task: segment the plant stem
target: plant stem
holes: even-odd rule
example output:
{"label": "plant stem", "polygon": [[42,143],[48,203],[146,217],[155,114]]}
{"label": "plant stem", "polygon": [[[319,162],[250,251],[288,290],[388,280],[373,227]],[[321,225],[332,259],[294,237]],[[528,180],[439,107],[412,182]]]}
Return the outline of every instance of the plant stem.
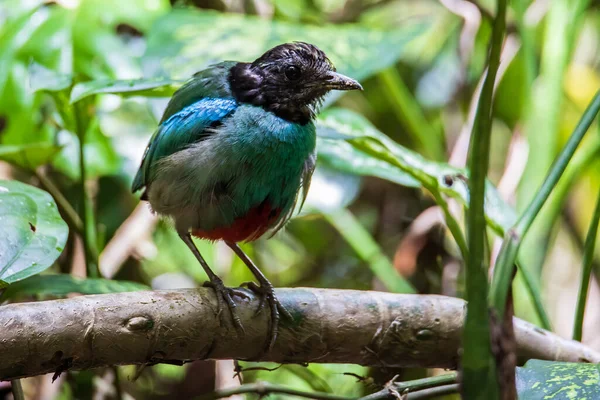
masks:
{"label": "plant stem", "polygon": [[83,223],[80,217],[72,206],[52,180],[39,170],[34,170],[35,175],[40,182],[44,189],[50,193],[64,213],[64,216],[70,226],[74,228],[78,233],[83,235],[84,232]]}
{"label": "plant stem", "polygon": [[[457,378],[457,373],[450,373],[441,375],[403,382],[395,383],[389,386],[401,394],[406,390],[409,390],[409,398],[419,398],[417,397],[410,397],[411,395],[415,395],[429,389],[448,386],[456,384]],[[360,400],[375,400],[394,399],[394,398],[389,389],[385,388],[377,392],[361,398]]]}
{"label": "plant stem", "polygon": [[395,104],[394,110],[400,120],[405,124],[407,132],[416,145],[423,150],[426,155],[431,158],[439,161],[445,159],[445,154],[439,133],[432,127],[423,114],[420,107],[406,86],[397,70],[393,66],[383,71],[378,75],[382,84],[381,88],[392,104]]}
{"label": "plant stem", "polygon": [[463,387],[465,398],[480,398],[495,399],[499,398],[499,392],[495,361],[491,349],[489,319],[487,303],[488,288],[487,275],[487,265],[485,253],[485,238],[486,224],[484,207],[485,203],[485,190],[489,160],[492,117],[493,89],[500,62],[500,55],[505,33],[506,0],[497,0],[497,16],[494,21],[489,55],[487,75],[482,88],[471,138],[469,166],[470,173],[469,186],[469,208],[467,216],[467,237],[469,248],[466,272],[466,296],[468,303],[463,342],[470,344],[465,347],[462,361],[464,374]]}
{"label": "plant stem", "polygon": [[351,212],[346,209],[340,209],[324,215],[325,219],[336,229],[362,260],[366,262],[372,270],[374,275],[385,285],[388,290],[397,293],[416,293],[414,287],[399,274],[394,268],[391,262],[386,256],[371,235],[362,225]]}
{"label": "plant stem", "polygon": [[446,224],[450,232],[457,244],[461,252],[461,254],[464,260],[467,260],[469,251],[464,235],[460,226],[458,222],[454,217],[450,211],[447,202],[442,198],[441,194],[437,191],[428,189],[434,197],[436,202],[441,208],[444,214],[445,218]]}
{"label": "plant stem", "polygon": [[517,260],[518,273],[520,273],[527,290],[527,291],[531,298],[533,305],[542,328],[547,330],[552,331],[552,325],[550,320],[545,310],[541,296],[540,290],[537,282],[531,274],[530,269],[519,267],[519,261]]}
{"label": "plant stem", "polygon": [[407,400],[422,400],[434,398],[445,395],[457,393],[459,392],[459,384],[451,384],[417,391],[412,393],[408,392]]}
{"label": "plant stem", "polygon": [[[276,393],[305,398],[321,400],[346,400],[357,399],[354,397],[349,397],[320,392],[306,392],[284,386],[276,385],[264,382],[259,382],[226,389],[219,390],[199,398],[199,400],[212,400],[231,396],[237,394],[253,393],[262,396],[272,393]],[[400,393],[408,390],[408,399],[426,399],[445,394],[454,393],[458,391],[457,377],[456,373],[447,374],[399,383],[394,383],[388,387]],[[364,397],[359,400],[375,400],[394,399],[392,392],[387,388],[380,391]]]}
{"label": "plant stem", "polygon": [[280,385],[277,385],[265,382],[246,384],[235,387],[218,390],[204,396],[199,397],[198,400],[211,400],[223,398],[238,394],[254,393],[262,397],[271,393],[277,393],[304,398],[322,400],[350,400],[355,398],[320,392],[307,392]]}
{"label": "plant stem", "polygon": [[82,102],[73,104],[74,110],[74,116],[77,133],[79,140],[79,159],[80,181],[80,189],[82,206],[80,218],[83,222],[83,241],[87,274],[89,278],[97,278],[99,275],[97,251],[91,250],[96,248],[96,240],[93,205],[92,200],[88,193],[86,184],[85,151],[85,147],[86,129],[83,124],[82,119]]}
{"label": "plant stem", "polygon": [[586,238],[584,247],[584,251],[582,265],[582,276],[577,304],[573,332],[573,340],[582,341],[582,336],[583,322],[592,267],[594,259],[594,255],[596,240],[600,218],[600,191],[599,191],[594,212],[592,218]]}
{"label": "plant stem", "polygon": [[600,109],[600,90],[594,98],[584,113],[564,148],[554,162],[541,187],[531,202],[512,228],[507,232],[500,252],[494,273],[494,277],[490,295],[490,303],[495,308],[499,318],[504,316],[504,307],[509,287],[512,282],[513,269],[520,245],[524,237],[561,177],[579,145]]}
{"label": "plant stem", "polygon": [[13,395],[14,400],[25,400],[25,396],[24,393],[20,379],[14,379],[16,380],[11,380],[11,387]]}
{"label": "plant stem", "polygon": [[124,398],[120,380],[119,371],[118,366],[113,366],[112,368],[114,376],[114,382],[113,382],[115,389],[115,396],[116,400],[123,400],[123,397]]}

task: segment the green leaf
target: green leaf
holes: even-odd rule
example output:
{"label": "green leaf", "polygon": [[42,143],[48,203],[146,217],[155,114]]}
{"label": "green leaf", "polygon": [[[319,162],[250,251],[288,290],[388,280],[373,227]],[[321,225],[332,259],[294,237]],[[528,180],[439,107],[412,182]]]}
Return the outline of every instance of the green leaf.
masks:
{"label": "green leaf", "polygon": [[68,228],[66,224],[61,218],[53,199],[48,193],[36,188],[17,181],[0,181],[0,224],[2,228],[2,238],[0,242],[0,279],[10,284],[36,274],[50,267],[62,252],[68,236]]}
{"label": "green leaf", "polygon": [[148,35],[148,47],[143,59],[145,76],[167,76],[184,79],[213,63],[225,60],[252,61],[267,50],[281,43],[293,41],[304,41],[315,44],[325,51],[339,71],[356,79],[361,80],[395,63],[404,52],[406,44],[423,31],[425,27],[424,23],[414,24],[406,23],[399,29],[392,31],[373,30],[359,25],[336,25],[314,26],[266,20],[261,18],[186,9],[176,9],[163,17],[159,18]]}
{"label": "green leaf", "polygon": [[71,85],[72,79],[72,75],[62,74],[54,70],[51,70],[33,61],[29,66],[28,74],[29,76],[29,88],[32,92],[43,91],[60,91],[66,89]]}
{"label": "green leaf", "polygon": [[32,170],[51,161],[60,151],[62,147],[46,143],[33,143],[35,144],[12,145],[0,145],[0,160],[5,161],[23,168],[30,170]]}
{"label": "green leaf", "polygon": [[404,186],[415,187],[419,186],[419,182],[408,174],[404,173],[388,163],[379,159],[375,158],[356,148],[346,140],[339,140],[365,136],[382,136],[364,117],[345,109],[329,109],[321,114],[317,122],[317,137],[318,161],[332,168],[340,171],[358,175],[373,176],[388,180]]}
{"label": "green leaf", "polygon": [[33,11],[5,24],[0,31],[0,88],[4,89],[12,64],[17,52],[30,38],[34,33],[49,17],[49,12],[47,7],[39,7]]}
{"label": "green leaf", "polygon": [[29,296],[35,296],[36,298],[55,297],[63,297],[71,293],[90,294],[100,294],[126,292],[145,290],[151,290],[148,286],[136,282],[101,279],[80,279],[67,274],[45,274],[31,277],[11,285],[2,296],[2,301]]}
{"label": "green leaf", "polygon": [[537,360],[529,360],[524,367],[517,368],[517,392],[520,400],[537,400],[548,399],[557,400],[586,399],[591,400],[600,398],[600,379],[599,366],[595,364],[556,362]]}
{"label": "green leaf", "polygon": [[162,78],[156,78],[154,79],[120,80],[98,80],[79,83],[73,87],[70,97],[70,103],[72,104],[89,96],[97,94],[120,94],[128,96],[167,97],[171,96],[182,82],[180,81]]}
{"label": "green leaf", "polygon": [[[407,186],[422,186],[457,199],[464,205],[468,204],[467,172],[463,169],[456,168],[444,163],[427,160],[419,154],[400,145],[379,131],[364,117],[349,110],[332,109],[323,113],[317,125],[319,134],[324,136],[319,138],[319,144],[326,143],[323,155],[327,164],[336,166],[346,171],[355,173],[375,176]],[[500,235],[510,228],[516,219],[515,211],[505,203],[493,185],[488,182],[486,190],[486,217],[491,227]],[[341,138],[345,138],[353,149],[352,158],[333,146],[338,139],[331,139],[323,128],[331,129]],[[343,145],[338,144],[342,150]],[[323,150],[319,149],[321,155]]]}

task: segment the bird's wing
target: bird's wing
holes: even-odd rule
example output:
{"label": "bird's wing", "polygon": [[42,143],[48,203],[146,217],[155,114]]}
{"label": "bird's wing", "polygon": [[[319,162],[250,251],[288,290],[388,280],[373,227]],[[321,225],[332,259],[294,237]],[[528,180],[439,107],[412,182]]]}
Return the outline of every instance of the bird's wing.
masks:
{"label": "bird's wing", "polygon": [[152,137],[146,150],[140,167],[134,179],[132,186],[132,192],[140,190],[149,184],[151,179],[151,172],[159,160],[176,152],[184,149],[191,144],[200,140],[214,130],[209,130],[219,124],[237,108],[237,103],[234,99],[218,98],[203,98],[175,113],[159,125],[157,130]]}
{"label": "bird's wing", "polygon": [[215,98],[233,98],[229,85],[229,77],[230,69],[237,63],[232,61],[227,61],[216,64],[196,73],[180,88],[175,92],[164,112],[160,122],[163,123],[173,115],[187,107],[204,98],[210,97]]}
{"label": "bird's wing", "polygon": [[132,186],[133,192],[141,189],[147,185],[152,166],[160,159],[184,148],[202,138],[203,135],[207,134],[206,129],[216,124],[234,110],[237,105],[232,97],[228,81],[230,69],[237,63],[228,61],[217,64],[198,72],[174,93],[163,114],[157,130],[152,137],[147,147],[140,167],[134,179]]}

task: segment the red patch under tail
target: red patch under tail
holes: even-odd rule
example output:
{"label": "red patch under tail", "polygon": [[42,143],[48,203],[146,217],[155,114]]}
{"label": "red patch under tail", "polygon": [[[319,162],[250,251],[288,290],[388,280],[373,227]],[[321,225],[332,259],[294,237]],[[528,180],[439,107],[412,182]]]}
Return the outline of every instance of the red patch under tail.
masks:
{"label": "red patch under tail", "polygon": [[271,207],[269,202],[265,200],[263,203],[249,210],[246,215],[238,218],[229,226],[225,227],[221,227],[207,231],[198,229],[192,230],[192,235],[202,239],[213,240],[221,240],[234,242],[253,241],[257,239],[267,232],[276,222],[282,210]]}

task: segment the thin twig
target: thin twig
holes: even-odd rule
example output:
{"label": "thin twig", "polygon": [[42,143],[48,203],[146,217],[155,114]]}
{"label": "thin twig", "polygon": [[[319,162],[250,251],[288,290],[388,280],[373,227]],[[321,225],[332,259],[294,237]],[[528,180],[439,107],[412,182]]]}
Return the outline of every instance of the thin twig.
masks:
{"label": "thin twig", "polygon": [[229,397],[233,395],[253,393],[262,397],[269,394],[274,393],[284,394],[304,398],[320,400],[353,400],[357,398],[353,397],[341,396],[333,394],[320,392],[307,392],[284,386],[263,382],[247,384],[232,388],[222,389],[200,397],[196,400],[212,400]]}
{"label": "thin twig", "polygon": [[449,384],[451,385],[446,385],[417,391],[412,393],[409,392],[407,396],[407,400],[422,400],[434,398],[445,395],[450,394],[459,393],[459,384]]}
{"label": "thin twig", "polygon": [[409,381],[398,383],[393,383],[385,388],[375,393],[361,398],[360,400],[376,400],[395,399],[389,389],[393,388],[395,392],[403,393],[408,390],[408,397],[416,399],[420,397],[410,397],[411,395],[415,396],[417,393],[421,393],[433,388],[451,386],[456,384],[457,380],[457,373],[450,373],[441,375]]}
{"label": "thin twig", "polygon": [[38,169],[34,171],[35,176],[40,182],[44,189],[52,195],[60,209],[64,212],[64,216],[68,224],[77,231],[80,235],[84,235],[84,227],[81,219],[73,207],[60,190],[51,179]]}

